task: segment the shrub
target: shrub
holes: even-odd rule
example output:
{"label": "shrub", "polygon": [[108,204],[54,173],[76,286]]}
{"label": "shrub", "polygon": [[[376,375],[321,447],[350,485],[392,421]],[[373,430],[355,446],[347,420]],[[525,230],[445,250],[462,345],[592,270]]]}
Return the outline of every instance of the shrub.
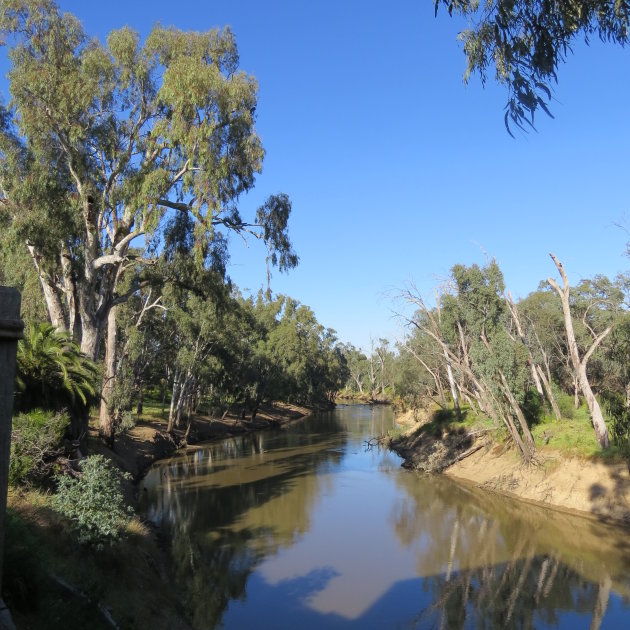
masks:
{"label": "shrub", "polygon": [[17,389],[16,408],[26,412],[34,407],[53,409],[66,408],[83,413],[96,398],[97,372],[96,365],[81,353],[78,345],[73,342],[70,335],[56,330],[48,323],[28,325],[23,338],[18,344],[17,363]]}
{"label": "shrub", "polygon": [[621,447],[628,448],[630,439],[630,411],[625,405],[625,400],[623,396],[614,392],[604,392],[601,396],[606,411],[612,422],[611,432],[614,444]]}
{"label": "shrub", "polygon": [[121,489],[121,480],[131,477],[112,467],[111,463],[101,455],[91,455],[80,462],[81,476],[77,479],[67,476],[58,476],[58,490],[52,499],[53,509],[73,521],[78,532],[79,543],[91,545],[98,549],[102,548],[105,543],[112,544],[121,537],[122,530],[134,512],[130,506],[126,506]]}
{"label": "shrub", "polygon": [[52,462],[62,451],[61,447],[64,434],[70,422],[68,414],[63,412],[54,413],[38,409],[27,413],[16,415],[13,419],[9,468],[9,484],[14,485],[25,485],[42,479],[49,473]]}
{"label": "shrub", "polygon": [[521,406],[523,413],[530,427],[534,424],[540,423],[543,415],[544,398],[540,396],[536,390],[530,389],[526,391]]}
{"label": "shrub", "polygon": [[569,419],[573,419],[575,415],[575,409],[574,396],[565,393],[561,393],[557,398],[557,402],[561,413],[562,418]]}
{"label": "shrub", "polygon": [[131,412],[130,411],[126,411],[119,414],[119,421],[117,424],[115,429],[116,435],[121,435],[131,430],[136,426],[136,422]]}

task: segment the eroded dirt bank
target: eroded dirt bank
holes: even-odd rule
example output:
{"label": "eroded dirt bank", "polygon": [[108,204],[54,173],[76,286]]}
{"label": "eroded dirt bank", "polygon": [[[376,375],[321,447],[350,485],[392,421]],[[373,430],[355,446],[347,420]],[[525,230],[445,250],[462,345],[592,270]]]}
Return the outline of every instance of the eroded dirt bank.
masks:
{"label": "eroded dirt bank", "polygon": [[486,489],[555,508],[580,512],[600,519],[614,521],[630,526],[630,474],[626,463],[606,463],[589,459],[567,457],[558,451],[539,450],[534,463],[523,466],[514,450],[492,442],[488,433],[461,430],[436,436],[419,430],[423,423],[406,414],[396,420],[405,428],[401,436],[391,441],[391,448],[404,458],[406,467],[428,473],[439,472]]}

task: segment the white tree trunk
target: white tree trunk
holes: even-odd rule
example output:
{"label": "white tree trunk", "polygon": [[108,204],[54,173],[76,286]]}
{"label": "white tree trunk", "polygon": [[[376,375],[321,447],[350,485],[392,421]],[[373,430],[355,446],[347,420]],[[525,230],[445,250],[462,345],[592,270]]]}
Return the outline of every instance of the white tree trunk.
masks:
{"label": "white tree trunk", "polygon": [[117,337],[116,322],[117,306],[113,306],[109,311],[107,323],[107,333],[105,362],[101,394],[101,398],[99,418],[99,433],[107,442],[112,443],[114,438],[115,427],[114,419],[111,413],[112,396],[114,388],[116,376],[116,347]]}
{"label": "white tree trunk", "polygon": [[570,354],[575,374],[581,390],[585,397],[588,406],[595,431],[598,444],[602,448],[608,447],[610,442],[608,432],[601,409],[589,383],[586,369],[588,361],[599,344],[613,330],[610,326],[600,334],[596,336],[591,346],[581,359],[574,331],[572,317],[570,309],[570,286],[562,264],[554,255],[550,254],[563,280],[563,289],[552,278],[548,279],[549,284],[555,289],[561,300],[563,311],[565,327]]}

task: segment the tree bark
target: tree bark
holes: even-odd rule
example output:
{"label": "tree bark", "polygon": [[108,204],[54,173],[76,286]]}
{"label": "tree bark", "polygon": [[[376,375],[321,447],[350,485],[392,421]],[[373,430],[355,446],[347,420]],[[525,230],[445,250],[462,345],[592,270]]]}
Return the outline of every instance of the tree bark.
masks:
{"label": "tree bark", "polygon": [[574,407],[576,410],[579,409],[580,405],[579,390],[580,392],[579,385],[579,379],[577,373],[574,376],[573,382],[574,392]]}
{"label": "tree bark", "polygon": [[512,393],[506,378],[502,371],[499,371],[505,394],[518,420],[524,437],[529,450],[529,460],[535,451],[535,443],[532,435],[520,406]]}
{"label": "tree bark", "polygon": [[536,389],[540,396],[544,396],[542,387],[536,368],[534,356],[528,343],[521,325],[517,308],[509,292],[503,295],[509,310],[517,331],[517,333],[524,347],[527,349],[529,357],[528,363]]}
{"label": "tree bark", "polygon": [[94,361],[98,361],[98,354],[100,343],[102,323],[81,308],[80,313],[82,335],[80,347],[82,352],[89,358]]}
{"label": "tree bark", "polygon": [[447,351],[445,347],[442,348],[444,353],[446,364],[447,374],[451,391],[452,398],[457,420],[461,420],[461,410],[460,406],[452,368],[450,359]]}
{"label": "tree bark", "polygon": [[117,306],[113,306],[109,312],[107,322],[107,330],[106,349],[99,418],[99,433],[108,443],[113,445],[115,429],[115,420],[112,414],[112,397],[114,389],[116,376],[116,347],[117,337],[116,322]]}
{"label": "tree bark", "polygon": [[548,279],[549,284],[555,289],[561,300],[568,343],[572,362],[579,386],[585,397],[589,410],[595,431],[598,444],[602,448],[608,447],[610,442],[608,432],[601,409],[588,380],[586,368],[590,358],[601,342],[612,330],[611,325],[595,337],[594,341],[583,357],[580,357],[579,351],[573,328],[573,323],[570,308],[570,288],[567,276],[561,263],[554,255],[550,254],[563,280],[563,289],[552,278]]}
{"label": "tree bark", "polygon": [[167,429],[167,433],[172,433],[174,428],[175,414],[175,409],[180,389],[180,371],[176,369],[174,376],[172,391]]}
{"label": "tree bark", "polygon": [[37,271],[48,313],[51,324],[59,331],[68,332],[68,323],[60,296],[54,282],[48,273],[44,271],[41,265],[42,256],[33,245],[27,242],[26,246]]}

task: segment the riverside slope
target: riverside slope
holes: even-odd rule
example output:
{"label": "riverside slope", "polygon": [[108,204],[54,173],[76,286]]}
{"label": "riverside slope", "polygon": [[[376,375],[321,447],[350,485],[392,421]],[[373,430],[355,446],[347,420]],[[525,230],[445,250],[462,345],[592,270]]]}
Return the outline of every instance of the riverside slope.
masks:
{"label": "riverside slope", "polygon": [[484,433],[474,435],[464,432],[439,438],[418,435],[418,430],[423,423],[415,423],[411,414],[405,414],[396,420],[406,428],[401,437],[392,440],[390,447],[404,458],[406,467],[427,472],[439,472],[479,487],[558,509],[581,513],[589,516],[630,526],[630,476],[628,465],[624,463],[606,463],[589,459],[567,457],[558,451],[544,450],[538,452],[534,464],[523,465],[514,450],[492,442]]}

